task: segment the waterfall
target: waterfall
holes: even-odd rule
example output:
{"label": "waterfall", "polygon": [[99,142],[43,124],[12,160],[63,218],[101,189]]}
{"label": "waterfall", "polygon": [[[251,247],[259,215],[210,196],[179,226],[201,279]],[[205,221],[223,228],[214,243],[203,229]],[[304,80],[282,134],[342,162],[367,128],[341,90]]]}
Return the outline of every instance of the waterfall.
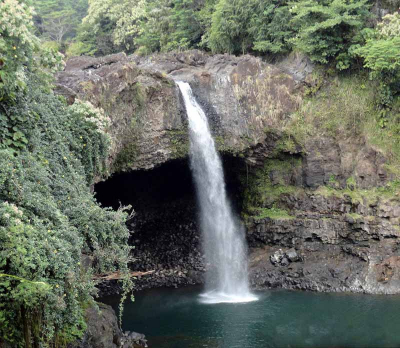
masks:
{"label": "waterfall", "polygon": [[197,102],[188,83],[178,81],[177,83],[182,93],[189,122],[190,144],[190,160],[200,208],[200,224],[202,232],[202,243],[207,267],[206,278],[206,291],[202,296],[202,301],[206,303],[233,302],[246,302],[256,300],[255,296],[250,293],[248,283],[247,252],[243,227],[233,214],[226,193],[222,164],[210,131],[206,115]]}

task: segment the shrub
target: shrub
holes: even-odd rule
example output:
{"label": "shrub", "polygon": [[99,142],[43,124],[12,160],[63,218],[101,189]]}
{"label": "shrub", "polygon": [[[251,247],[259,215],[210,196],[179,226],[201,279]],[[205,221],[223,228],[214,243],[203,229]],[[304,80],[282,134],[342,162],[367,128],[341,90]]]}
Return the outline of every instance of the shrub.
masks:
{"label": "shrub", "polygon": [[33,71],[36,69],[38,74],[49,69],[52,72],[58,69],[62,62],[61,56],[50,49],[42,50],[39,47],[39,41],[34,34],[34,28],[32,20],[33,9],[21,1],[15,0],[5,0],[0,3],[0,50],[1,54],[0,59],[0,102],[7,102],[7,100],[15,100],[17,92],[24,89],[26,85],[26,75],[27,71]]}
{"label": "shrub", "polygon": [[209,46],[213,52],[245,53],[252,50],[256,51],[272,53],[283,53],[288,51],[290,46],[288,40],[294,35],[289,25],[291,17],[286,1],[268,0],[269,1],[252,0],[248,1],[240,0],[231,1],[225,0],[220,0],[217,4],[212,19],[212,23],[209,36]]}
{"label": "shrub", "polygon": [[290,10],[293,15],[292,23],[295,27],[298,33],[296,37],[292,40],[295,47],[299,50],[307,54],[313,61],[324,64],[334,63],[337,69],[341,70],[348,69],[353,59],[353,55],[352,51],[358,44],[362,42],[362,36],[360,32],[366,25],[366,21],[370,18],[369,5],[368,0],[326,0],[322,1],[312,0],[300,0],[302,1],[292,3]]}
{"label": "shrub", "polygon": [[243,0],[237,0],[233,1],[227,0],[221,0],[217,3],[215,11],[212,17],[212,23],[209,37],[209,43],[210,47],[213,52],[244,53],[252,46],[252,39],[248,32],[247,28],[254,10],[253,1]]}
{"label": "shrub", "polygon": [[93,54],[95,50],[94,50],[92,45],[84,43],[80,41],[76,41],[78,42],[73,42],[71,43],[67,46],[66,55],[68,58],[76,56],[87,55],[91,55]]}
{"label": "shrub", "polygon": [[[101,208],[96,202],[89,188],[94,178],[103,175],[109,141],[107,137],[107,119],[101,111],[87,103],[79,101],[70,108],[59,98],[41,87],[40,81],[35,75],[27,74],[27,86],[25,92],[20,91],[14,104],[7,109],[10,119],[17,115],[24,116],[23,133],[26,140],[25,147],[15,151],[12,146],[5,146],[0,152],[0,336],[11,342],[13,347],[20,347],[24,341],[34,342],[35,346],[51,346],[75,339],[84,332],[83,308],[88,301],[92,301],[95,291],[91,273],[126,271],[130,249],[127,244],[129,233],[125,225],[126,215],[122,210],[116,212]],[[90,255],[93,261],[92,268],[84,268],[80,265],[82,254]],[[129,280],[125,279],[125,288],[129,290]]]}
{"label": "shrub", "polygon": [[381,81],[380,96],[380,104],[384,107],[389,107],[393,100],[393,96],[400,92],[400,13],[386,15],[374,30],[370,31],[365,45],[357,49],[355,52],[364,58],[364,67],[371,69],[371,78]]}

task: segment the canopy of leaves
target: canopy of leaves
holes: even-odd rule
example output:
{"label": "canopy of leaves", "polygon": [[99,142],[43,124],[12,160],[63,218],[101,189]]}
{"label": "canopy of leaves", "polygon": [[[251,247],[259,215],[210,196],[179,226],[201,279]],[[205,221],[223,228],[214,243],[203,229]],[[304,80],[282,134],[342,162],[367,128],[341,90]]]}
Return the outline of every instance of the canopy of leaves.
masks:
{"label": "canopy of leaves", "polygon": [[299,2],[292,2],[290,10],[293,16],[292,23],[297,30],[297,34],[293,41],[296,48],[305,53],[314,61],[325,64],[334,61],[339,70],[347,69],[350,65],[352,58],[351,49],[362,41],[362,37],[359,32],[366,26],[366,21],[370,18],[369,5],[368,0],[326,0],[322,1],[312,0],[303,0]]}
{"label": "canopy of leaves", "polygon": [[[86,303],[92,301],[95,292],[92,274],[110,271],[126,271],[130,249],[127,244],[129,233],[125,225],[127,215],[121,210],[116,212],[100,208],[89,189],[95,178],[103,176],[106,171],[105,162],[109,148],[108,119],[102,111],[85,102],[77,101],[71,107],[51,92],[49,74],[43,72],[56,65],[59,60],[41,50],[37,38],[33,35],[32,10],[14,0],[6,0],[0,4],[1,32],[0,47],[2,55],[0,97],[0,338],[10,342],[12,347],[49,347],[60,346],[81,336],[85,328],[83,314]],[[90,257],[93,266],[81,266],[82,257]],[[24,83],[9,84],[13,77]],[[129,289],[130,281],[126,278],[124,288]],[[7,52],[12,52],[16,57],[12,61]]]}
{"label": "canopy of leaves", "polygon": [[377,25],[376,29],[370,32],[365,45],[357,49],[355,52],[364,58],[364,66],[370,69],[372,77],[380,79],[383,83],[389,87],[391,93],[395,94],[400,93],[400,14],[398,13],[386,15],[383,19],[382,22]]}
{"label": "canopy of leaves", "polygon": [[28,141],[21,131],[21,127],[24,126],[25,118],[21,115],[17,114],[13,115],[8,114],[7,110],[8,106],[14,102],[19,92],[23,92],[26,87],[27,81],[27,76],[31,73],[35,73],[40,76],[44,88],[48,87],[51,73],[57,71],[62,64],[62,56],[51,49],[41,49],[38,38],[33,34],[34,30],[32,18],[33,14],[33,9],[22,3],[20,3],[16,0],[6,0],[0,4],[0,91],[0,110],[4,115],[0,120],[0,130],[2,133],[0,139],[0,147],[13,145],[14,148],[23,148]]}
{"label": "canopy of leaves", "polygon": [[32,0],[32,4],[36,10],[35,23],[40,34],[44,39],[54,41],[61,45],[66,39],[70,39],[76,36],[76,31],[81,22],[83,17],[86,15],[88,6],[88,0]]}
{"label": "canopy of leaves", "polygon": [[84,19],[80,30],[79,39],[85,45],[80,47],[90,53],[89,46],[95,54],[111,53],[106,48],[116,51],[120,49],[130,52],[137,51],[143,55],[156,51],[182,50],[191,48],[202,47],[214,52],[239,54],[249,52],[257,53],[280,54],[289,52],[293,47],[309,55],[312,60],[324,64],[334,62],[338,69],[347,69],[352,61],[352,49],[363,40],[361,30],[365,28],[370,17],[369,0],[295,0],[290,2],[286,0],[209,0],[202,1],[188,0],[142,0],[138,1],[126,0],[89,0],[89,15]]}
{"label": "canopy of leaves", "polygon": [[148,53],[159,50],[164,51],[176,49],[185,49],[196,46],[200,40],[202,33],[198,16],[200,8],[195,0],[142,0],[138,1],[124,0],[117,2],[109,0],[90,0],[88,16],[84,18],[80,33],[78,37],[83,43],[91,45],[95,50],[95,54],[101,54],[105,51],[99,43],[99,38],[107,39],[111,46],[116,48],[120,47],[129,52],[139,49],[143,52]]}
{"label": "canopy of leaves", "polygon": [[[127,244],[128,232],[125,226],[126,215],[121,212],[113,212],[99,207],[89,189],[89,185],[95,176],[101,175],[105,168],[104,163],[109,141],[104,133],[103,117],[84,104],[68,107],[55,96],[37,88],[39,82],[32,76],[28,81],[28,89],[8,111],[9,117],[21,114],[25,121],[21,132],[26,140],[26,146],[16,155],[12,144],[0,151],[0,273],[21,277],[23,281],[8,277],[0,278],[0,336],[19,345],[25,323],[30,322],[30,333],[35,334],[33,323],[38,326],[40,335],[33,338],[39,342],[52,342],[61,335],[77,331],[82,324],[82,304],[90,300],[94,290],[90,269],[85,269],[80,266],[82,252],[93,257],[95,271],[100,272],[126,269],[129,251]],[[2,120],[8,116],[0,112]]]}
{"label": "canopy of leaves", "polygon": [[14,99],[17,91],[24,88],[25,84],[25,70],[31,68],[34,62],[33,57],[38,48],[39,41],[32,33],[33,24],[32,19],[33,13],[33,9],[22,3],[16,0],[6,0],[0,3],[0,63],[0,101],[6,100],[4,98]]}
{"label": "canopy of leaves", "polygon": [[108,31],[110,36],[109,39],[115,47],[122,47],[129,52],[133,46],[133,38],[139,34],[139,21],[144,13],[145,0],[134,1],[128,0],[117,1],[109,0],[90,0],[88,14],[84,19],[80,31],[80,38],[90,44],[95,48],[97,39],[96,36],[106,36]]}
{"label": "canopy of leaves", "polygon": [[210,30],[209,46],[213,52],[245,53],[251,50],[264,52],[279,53],[286,52],[289,48],[288,40],[294,35],[289,25],[291,17],[286,1],[268,0],[269,1],[256,0],[237,0],[233,1],[227,0],[220,0],[216,6],[212,19]]}

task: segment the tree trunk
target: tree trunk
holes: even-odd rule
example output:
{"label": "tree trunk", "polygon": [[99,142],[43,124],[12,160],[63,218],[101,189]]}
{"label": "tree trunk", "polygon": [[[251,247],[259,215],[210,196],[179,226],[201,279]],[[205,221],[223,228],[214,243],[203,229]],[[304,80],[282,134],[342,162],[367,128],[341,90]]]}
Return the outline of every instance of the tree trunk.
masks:
{"label": "tree trunk", "polygon": [[28,320],[26,311],[24,306],[22,306],[21,309],[21,313],[23,325],[23,329],[25,345],[25,348],[31,348],[31,342],[29,322]]}

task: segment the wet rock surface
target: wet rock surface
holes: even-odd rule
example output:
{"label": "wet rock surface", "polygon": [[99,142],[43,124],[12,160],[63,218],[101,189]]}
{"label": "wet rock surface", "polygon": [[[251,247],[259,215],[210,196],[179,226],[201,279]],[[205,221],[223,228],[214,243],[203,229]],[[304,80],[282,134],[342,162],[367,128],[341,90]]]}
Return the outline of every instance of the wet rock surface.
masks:
{"label": "wet rock surface", "polygon": [[168,208],[172,210],[147,212],[143,215],[139,215],[135,222],[131,225],[132,231],[136,231],[133,236],[135,248],[132,254],[135,260],[130,267],[134,270],[151,273],[137,278],[135,282],[135,290],[159,287],[174,287],[198,284],[203,283],[203,274],[205,270],[203,256],[200,244],[200,235],[195,212],[197,207],[190,201],[183,201],[182,204],[170,204]]}
{"label": "wet rock surface", "polygon": [[[136,290],[159,287],[174,287],[198,284],[203,282],[205,267],[198,221],[198,208],[192,178],[192,174],[187,160],[176,160],[149,171],[137,171],[115,175],[110,179],[95,186],[96,196],[99,202],[104,206],[117,208],[121,205],[132,205],[136,215],[127,223],[131,233],[129,242],[133,247],[130,267],[132,271],[145,273],[137,276],[134,282]],[[223,156],[222,159],[226,174],[225,179],[228,192],[234,202],[240,201],[239,182],[238,173],[246,168],[243,159],[231,156]],[[98,284],[102,295],[117,293],[121,290],[116,281]],[[241,206],[234,206],[238,212]]]}
{"label": "wet rock surface", "polygon": [[147,340],[143,334],[132,332],[122,332],[118,325],[118,321],[114,310],[109,306],[98,302],[97,307],[93,306],[88,308],[85,314],[87,325],[87,330],[82,339],[72,344],[68,344],[68,348],[132,348],[147,347]]}
{"label": "wet rock surface", "polygon": [[[321,291],[346,291],[391,294],[398,293],[400,289],[400,273],[396,267],[399,261],[400,251],[400,231],[398,223],[397,202],[370,203],[373,205],[366,205],[343,198],[322,196],[314,193],[297,198],[290,197],[292,219],[254,219],[248,225],[248,240],[252,250],[250,258],[252,286],[256,288],[273,287]],[[355,211],[364,212],[364,215],[353,213]],[[389,214],[381,213],[389,210]]]}

